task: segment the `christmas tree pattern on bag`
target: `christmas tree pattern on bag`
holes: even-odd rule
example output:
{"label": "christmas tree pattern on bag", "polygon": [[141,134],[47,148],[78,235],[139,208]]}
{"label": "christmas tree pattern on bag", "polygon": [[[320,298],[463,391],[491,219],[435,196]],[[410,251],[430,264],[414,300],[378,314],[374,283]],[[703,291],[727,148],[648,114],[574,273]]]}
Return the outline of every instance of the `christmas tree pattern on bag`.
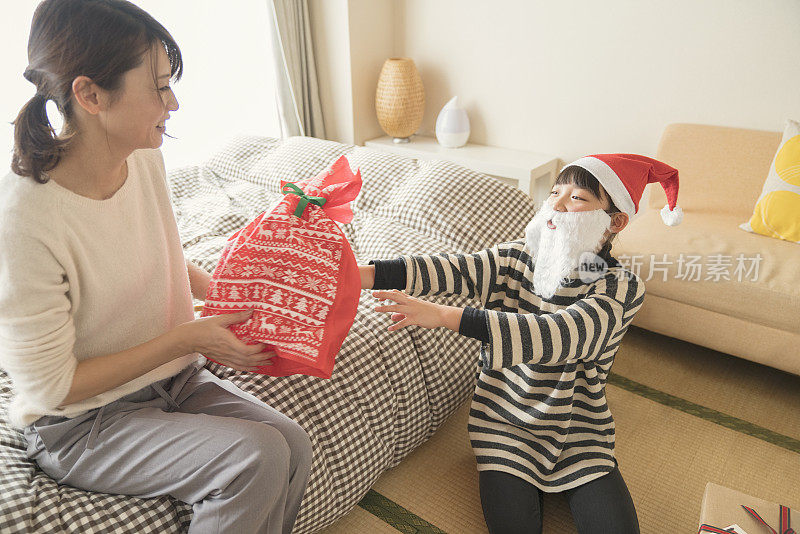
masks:
{"label": "christmas tree pattern on bag", "polygon": [[202,316],[230,313],[253,309],[253,315],[245,322],[228,327],[243,342],[253,344],[263,342],[277,355],[272,358],[273,365],[260,368],[258,373],[280,376],[300,373],[327,378],[331,376],[335,355],[354,321],[360,290],[360,279],[351,247],[335,221],[349,223],[353,216],[349,203],[356,197],[361,187],[360,171],[354,175],[344,155],[325,172],[311,179],[294,182],[281,182],[281,189],[285,196],[271,212],[264,212],[229,238],[214,272],[207,293]]}

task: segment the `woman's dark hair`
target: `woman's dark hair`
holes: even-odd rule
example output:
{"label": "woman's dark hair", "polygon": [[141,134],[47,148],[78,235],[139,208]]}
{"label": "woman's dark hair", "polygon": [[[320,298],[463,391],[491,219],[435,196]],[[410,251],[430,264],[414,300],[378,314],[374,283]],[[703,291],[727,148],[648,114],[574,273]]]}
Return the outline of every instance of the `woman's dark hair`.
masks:
{"label": "woman's dark hair", "polygon": [[[74,133],[72,101],[72,83],[77,76],[87,76],[96,84],[113,94],[121,88],[123,74],[139,66],[154,45],[163,45],[170,63],[171,75],[176,80],[180,79],[183,67],[180,50],[169,32],[151,16],[139,7],[125,0],[45,0],[38,5],[33,16],[28,45],[28,66],[22,75],[36,86],[36,95],[22,108],[14,122],[14,150],[11,169],[20,176],[29,176],[41,184],[49,180],[42,173],[54,168],[67,147]],[[64,134],[59,136],[49,122],[46,111],[47,100],[53,100],[64,118]]]}
{"label": "woman's dark hair", "polygon": [[[561,171],[555,180],[554,185],[561,184],[572,184],[580,188],[590,191],[593,195],[599,199],[603,199],[603,194],[601,194],[601,186],[598,180],[590,171],[578,166],[568,166]],[[613,232],[606,241],[601,249],[598,253],[599,256],[609,256],[613,240],[617,234]],[[605,195],[609,200],[610,208],[604,211],[610,214],[620,212],[604,189]]]}

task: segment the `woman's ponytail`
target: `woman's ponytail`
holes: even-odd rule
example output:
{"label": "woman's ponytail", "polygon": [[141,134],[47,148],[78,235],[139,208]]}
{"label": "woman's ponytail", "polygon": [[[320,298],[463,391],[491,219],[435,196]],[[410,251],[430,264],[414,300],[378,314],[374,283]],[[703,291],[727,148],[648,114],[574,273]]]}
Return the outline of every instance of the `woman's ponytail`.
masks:
{"label": "woman's ponytail", "polygon": [[42,173],[51,170],[57,164],[69,139],[60,139],[50,123],[47,115],[46,106],[49,97],[38,91],[20,111],[14,123],[14,149],[11,166],[13,172],[21,176],[30,176],[40,183],[46,183],[48,179]]}

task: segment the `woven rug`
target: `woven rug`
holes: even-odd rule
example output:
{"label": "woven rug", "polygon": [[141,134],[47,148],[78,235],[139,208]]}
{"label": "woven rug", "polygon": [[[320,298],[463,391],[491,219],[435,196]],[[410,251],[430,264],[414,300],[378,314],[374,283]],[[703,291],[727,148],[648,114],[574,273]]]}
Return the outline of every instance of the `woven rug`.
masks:
{"label": "woven rug", "polygon": [[[606,391],[617,428],[617,459],[636,506],[642,534],[696,533],[705,484],[709,481],[800,510],[800,377],[631,326],[616,357]],[[475,464],[466,433],[468,402],[429,440],[394,469],[385,473],[354,510],[322,532],[326,534],[434,533],[483,534],[487,532],[480,505]],[[545,496],[544,533],[576,533],[565,498],[558,494]]]}

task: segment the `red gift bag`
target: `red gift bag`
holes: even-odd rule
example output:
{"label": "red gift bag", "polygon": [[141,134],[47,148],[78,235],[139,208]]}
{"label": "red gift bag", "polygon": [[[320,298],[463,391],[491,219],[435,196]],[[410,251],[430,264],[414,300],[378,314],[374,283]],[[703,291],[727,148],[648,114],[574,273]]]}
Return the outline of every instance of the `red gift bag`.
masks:
{"label": "red gift bag", "polygon": [[354,320],[360,293],[360,277],[351,247],[335,221],[346,223],[352,220],[353,214],[349,204],[358,194],[362,185],[360,171],[353,175],[346,158],[342,155],[329,170],[313,178],[291,182],[281,182],[281,191],[286,195],[270,213],[264,212],[230,237],[212,276],[201,316],[233,313],[250,309],[255,310],[248,321],[227,327],[240,339],[247,344],[266,343],[268,351],[274,351],[273,365],[260,367],[258,373],[274,376],[301,374],[330,378],[336,355]]}

